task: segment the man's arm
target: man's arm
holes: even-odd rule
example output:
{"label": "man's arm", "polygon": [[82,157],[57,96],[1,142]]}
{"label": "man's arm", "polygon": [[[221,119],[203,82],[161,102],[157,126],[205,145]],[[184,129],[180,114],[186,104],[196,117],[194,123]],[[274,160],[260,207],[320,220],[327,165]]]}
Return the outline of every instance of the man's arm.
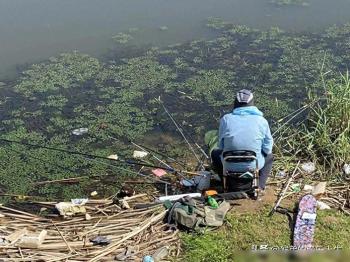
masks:
{"label": "man's arm", "polygon": [[268,123],[266,120],[266,124],[267,126],[265,136],[263,140],[262,149],[262,153],[266,155],[270,154],[272,153],[273,143],[273,138],[271,134],[270,128]]}

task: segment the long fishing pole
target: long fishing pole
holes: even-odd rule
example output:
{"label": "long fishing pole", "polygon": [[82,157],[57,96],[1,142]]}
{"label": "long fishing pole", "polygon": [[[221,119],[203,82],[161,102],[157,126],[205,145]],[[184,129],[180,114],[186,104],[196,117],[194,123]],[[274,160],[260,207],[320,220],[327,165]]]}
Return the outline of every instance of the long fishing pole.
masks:
{"label": "long fishing pole", "polygon": [[110,166],[118,170],[120,170],[131,174],[135,174],[150,180],[152,180],[156,182],[160,182],[164,184],[168,184],[169,185],[170,183],[160,179],[157,179],[153,177],[148,176],[140,172],[133,171],[125,168],[123,168],[112,163],[108,163],[104,162],[94,159],[86,158],[93,161],[95,161],[94,162],[109,166]]}
{"label": "long fishing pole", "polygon": [[191,141],[205,157],[207,159],[209,159],[209,157],[203,149],[195,140],[179,123],[177,123],[171,113],[167,109],[164,104],[159,97],[159,101],[162,105],[165,111],[169,116],[170,118],[173,122],[175,121],[177,125],[186,137],[188,137]]}
{"label": "long fishing pole", "polygon": [[[124,168],[117,166],[111,163],[107,163],[93,159],[83,156],[84,158],[97,163],[113,167],[115,169],[126,172],[131,174],[135,174],[145,178],[148,179],[165,184],[171,184],[167,182],[162,180],[153,178],[139,172],[137,172]],[[33,156],[28,153],[26,154],[25,152],[21,152],[11,148],[5,148],[5,150],[8,150],[19,154],[20,155],[24,155],[29,158],[41,161],[46,164],[48,164],[47,161],[43,160],[42,158],[36,157]],[[67,171],[67,170],[73,173],[77,172],[76,171],[71,169],[54,163],[50,163],[50,165],[57,167],[65,171]],[[90,176],[86,176],[87,178]]]}
{"label": "long fishing pole", "polygon": [[162,164],[169,168],[173,168],[172,167],[156,156],[150,152],[146,150],[146,149],[139,145],[133,142],[131,142],[134,146],[140,149],[149,154],[158,161]]}
{"label": "long fishing pole", "polygon": [[[180,165],[181,167],[185,167],[184,164],[185,163],[182,163],[175,159],[167,155],[150,148],[142,144],[139,144],[139,146],[145,149],[148,151],[153,153],[154,154],[161,156],[170,160],[170,161]],[[129,142],[133,143],[132,141]],[[113,139],[117,140],[114,138],[113,138]]]}
{"label": "long fishing pole", "polygon": [[[150,177],[140,172],[136,172],[125,168],[123,168],[112,163],[108,163],[96,160],[96,159],[88,157],[88,156],[80,154],[83,157],[88,160],[93,161],[97,163],[109,166],[114,168],[115,169],[126,172],[131,174],[135,174],[150,180],[152,180],[155,182],[159,182],[165,184],[170,185],[170,183],[166,181],[163,180]],[[4,150],[9,150],[15,152],[19,154],[23,154],[30,158],[34,159],[47,163],[47,162],[40,158],[32,156],[23,152],[20,152],[14,149],[8,148]],[[58,167],[66,171],[68,170],[69,171],[74,173],[77,172],[73,170],[54,163],[51,163],[51,165]],[[28,143],[21,143],[24,145],[30,144]],[[34,146],[38,147],[40,146],[36,145]],[[107,158],[111,161],[112,159]],[[4,140],[5,139],[0,139],[0,140]],[[15,141],[12,142],[15,143]],[[44,148],[47,149],[49,148]]]}
{"label": "long fishing pole", "polygon": [[191,174],[195,174],[194,172],[190,172],[161,166],[152,165],[142,162],[138,162],[129,160],[119,159],[114,159],[102,156],[95,155],[81,152],[62,149],[46,146],[18,141],[1,138],[0,137],[0,141],[11,143],[19,144],[27,146],[41,148],[54,151],[70,154],[75,155],[79,155],[94,159],[100,159],[117,162],[123,163],[129,165],[143,166],[153,168],[160,168],[170,172],[178,174],[182,172],[185,173]]}
{"label": "long fishing pole", "polygon": [[272,135],[273,136],[275,135],[285,126],[299,115],[307,109],[311,107],[313,105],[320,100],[322,99],[320,98],[313,101],[308,104],[307,104],[291,113],[277,121],[277,123],[281,122],[285,119],[289,117],[292,117],[289,119],[280,126]]}
{"label": "long fishing pole", "polygon": [[[153,154],[157,154],[159,155],[170,159],[179,164],[183,167],[183,165],[175,160],[175,159],[169,157],[156,151],[146,147],[146,146],[136,144],[135,142],[131,141],[130,142],[131,144],[142,150],[146,152],[156,159],[157,160],[164,165],[169,168],[173,168],[155,155]],[[118,141],[119,140],[110,135],[107,136],[110,138],[110,139]]]}
{"label": "long fishing pole", "polygon": [[172,121],[173,123],[177,129],[177,130],[181,135],[185,141],[188,145],[191,151],[195,157],[202,168],[204,168],[203,162],[201,160],[196,153],[190,142],[188,140],[183,132],[183,131],[179,126],[175,120],[167,109],[159,97],[159,101],[163,108],[166,113]]}

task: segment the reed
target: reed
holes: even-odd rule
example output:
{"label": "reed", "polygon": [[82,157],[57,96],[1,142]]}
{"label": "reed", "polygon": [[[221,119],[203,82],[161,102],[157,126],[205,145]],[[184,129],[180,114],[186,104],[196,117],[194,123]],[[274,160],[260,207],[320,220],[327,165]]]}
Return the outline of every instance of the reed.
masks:
{"label": "reed", "polygon": [[281,133],[277,139],[277,152],[279,156],[291,155],[295,157],[301,157],[319,164],[323,171],[323,176],[328,179],[339,178],[342,168],[345,164],[350,162],[350,77],[348,71],[337,79],[325,80],[323,74],[321,78],[322,89],[309,90],[308,95],[308,102],[313,106],[310,106],[306,121],[296,128],[288,127]]}

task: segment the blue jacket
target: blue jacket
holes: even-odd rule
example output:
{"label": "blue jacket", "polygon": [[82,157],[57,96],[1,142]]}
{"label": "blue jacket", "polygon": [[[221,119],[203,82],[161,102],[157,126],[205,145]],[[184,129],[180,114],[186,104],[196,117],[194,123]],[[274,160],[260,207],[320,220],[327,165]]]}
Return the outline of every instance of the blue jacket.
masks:
{"label": "blue jacket", "polygon": [[[232,113],[224,115],[220,121],[219,134],[219,148],[224,151],[231,150],[250,150],[256,152],[258,160],[258,165],[260,170],[264,166],[265,162],[263,154],[272,154],[273,140],[267,120],[263,117],[263,113],[254,106],[249,106],[247,107],[241,107],[234,109]],[[229,169],[233,168],[234,170],[239,171],[242,169],[246,169],[247,163],[229,163]],[[248,165],[248,166],[252,168],[256,166],[252,163]]]}

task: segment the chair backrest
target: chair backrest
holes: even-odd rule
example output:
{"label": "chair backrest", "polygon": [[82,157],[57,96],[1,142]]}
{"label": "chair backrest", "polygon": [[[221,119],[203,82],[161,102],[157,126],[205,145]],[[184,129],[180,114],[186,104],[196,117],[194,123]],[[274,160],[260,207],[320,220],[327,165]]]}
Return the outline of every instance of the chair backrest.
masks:
{"label": "chair backrest", "polygon": [[244,162],[248,162],[257,161],[256,153],[254,151],[248,150],[230,150],[228,151],[224,151],[223,154],[223,160],[227,162],[233,162],[237,163]]}

